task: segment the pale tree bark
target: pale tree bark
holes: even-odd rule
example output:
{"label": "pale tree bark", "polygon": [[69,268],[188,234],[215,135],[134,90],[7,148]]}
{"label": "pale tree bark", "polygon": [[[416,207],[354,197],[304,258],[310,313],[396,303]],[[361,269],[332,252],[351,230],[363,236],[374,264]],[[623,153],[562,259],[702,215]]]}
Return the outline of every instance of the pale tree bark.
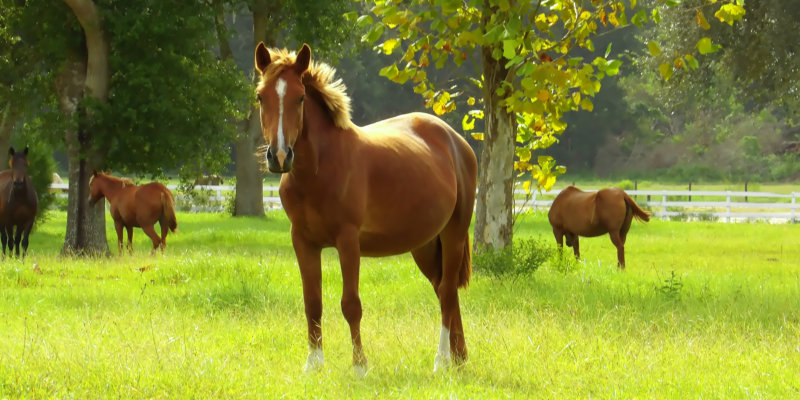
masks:
{"label": "pale tree bark", "polygon": [[[77,128],[68,129],[65,135],[69,167],[68,212],[65,239],[62,254],[93,255],[109,254],[105,230],[105,201],[100,201],[94,207],[88,204],[89,183],[93,170],[101,165],[103,157],[101,152],[92,147],[92,134],[85,128],[85,120],[92,115],[79,115]],[[67,115],[85,112],[79,108],[82,97],[92,97],[101,101],[107,101],[110,83],[109,50],[109,42],[102,25],[97,7],[91,0],[63,0],[73,11],[84,31],[87,52],[85,57],[74,55],[68,60],[56,81],[56,85],[62,110]]]}
{"label": "pale tree bark", "polygon": [[506,60],[495,60],[491,55],[491,49],[485,48],[482,52],[484,83],[485,114],[484,118],[485,128],[482,152],[480,158],[480,164],[474,233],[474,248],[477,252],[507,248],[512,245],[513,223],[513,171],[515,151],[516,121],[514,114],[508,112],[496,92],[510,72],[504,68]]}
{"label": "pale tree bark", "polygon": [[8,168],[9,155],[8,151],[10,144],[11,135],[15,126],[21,110],[11,104],[7,104],[0,115],[0,171]]}

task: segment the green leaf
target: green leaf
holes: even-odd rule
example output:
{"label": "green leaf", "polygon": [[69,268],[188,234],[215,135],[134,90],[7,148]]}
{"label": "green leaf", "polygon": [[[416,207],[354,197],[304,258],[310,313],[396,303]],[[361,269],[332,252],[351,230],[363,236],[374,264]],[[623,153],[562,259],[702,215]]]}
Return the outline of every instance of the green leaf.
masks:
{"label": "green leaf", "polygon": [[659,71],[661,75],[665,80],[669,80],[673,73],[672,65],[669,63],[662,63],[659,67]]}
{"label": "green leaf", "polygon": [[737,4],[724,4],[714,15],[721,21],[733,26],[733,22],[741,20],[745,14],[745,9],[741,5]]}
{"label": "green leaf", "polygon": [[709,37],[704,37],[697,42],[696,46],[699,52],[704,55],[718,51],[721,47],[721,46],[713,44]]}
{"label": "green leaf", "polygon": [[386,77],[390,79],[394,79],[399,73],[398,66],[397,68],[396,64],[392,64],[383,68],[379,71],[379,75],[382,76]]}
{"label": "green leaf", "polygon": [[661,52],[660,46],[656,42],[652,41],[648,41],[647,45],[649,52],[652,56],[656,56],[660,54]]}
{"label": "green leaf", "polygon": [[383,23],[379,22],[370,28],[370,29],[366,34],[362,36],[362,42],[373,43],[380,38],[383,33],[384,27]]}
{"label": "green leaf", "polygon": [[619,73],[619,69],[622,64],[622,61],[618,60],[612,60],[608,65],[605,70],[605,73],[610,76],[613,76],[618,74]]}
{"label": "green leaf", "polygon": [[698,68],[698,61],[691,55],[687,55],[683,58],[685,58],[688,66],[693,70]]}
{"label": "green leaf", "polygon": [[612,43],[609,43],[605,52],[604,57],[607,58],[608,58],[609,55],[612,47]]}
{"label": "green leaf", "polygon": [[516,55],[516,49],[519,43],[518,41],[513,39],[503,40],[503,57],[510,60]]}

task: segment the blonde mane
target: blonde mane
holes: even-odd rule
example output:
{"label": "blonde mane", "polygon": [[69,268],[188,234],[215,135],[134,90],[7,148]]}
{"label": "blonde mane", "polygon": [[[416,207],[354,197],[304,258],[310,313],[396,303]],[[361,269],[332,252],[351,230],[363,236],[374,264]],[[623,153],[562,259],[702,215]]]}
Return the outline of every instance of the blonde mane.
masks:
{"label": "blonde mane", "polygon": [[[335,79],[335,69],[326,63],[311,60],[308,71],[303,75],[303,83],[307,88],[311,88],[319,94],[328,110],[335,126],[345,129],[351,125],[351,114],[350,99],[346,92],[346,88],[341,79]],[[269,48],[271,61],[262,75],[258,88],[259,92],[267,82],[272,80],[286,68],[294,64],[296,59],[296,53],[283,49]]]}

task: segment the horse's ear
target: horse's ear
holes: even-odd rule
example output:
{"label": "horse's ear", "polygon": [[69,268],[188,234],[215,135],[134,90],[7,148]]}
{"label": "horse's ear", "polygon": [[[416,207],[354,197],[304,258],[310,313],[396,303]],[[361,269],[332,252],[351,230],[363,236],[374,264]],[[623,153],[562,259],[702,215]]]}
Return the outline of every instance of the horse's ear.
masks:
{"label": "horse's ear", "polygon": [[270,54],[263,42],[259,42],[255,50],[255,66],[259,73],[263,74],[267,67],[271,62]]}
{"label": "horse's ear", "polygon": [[95,177],[98,175],[98,171],[95,169],[94,169],[92,174],[94,178]]}
{"label": "horse's ear", "polygon": [[311,57],[311,50],[308,44],[303,44],[302,48],[297,54],[294,68],[299,75],[301,75],[307,71],[310,63]]}
{"label": "horse's ear", "polygon": [[12,145],[9,149],[9,155],[13,156],[15,152],[14,148],[13,147]]}

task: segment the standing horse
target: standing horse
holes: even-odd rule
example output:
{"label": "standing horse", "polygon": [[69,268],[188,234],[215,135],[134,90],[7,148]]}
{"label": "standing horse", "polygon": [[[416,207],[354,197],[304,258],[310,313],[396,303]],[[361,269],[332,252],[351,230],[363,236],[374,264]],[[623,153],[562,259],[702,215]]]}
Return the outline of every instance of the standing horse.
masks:
{"label": "standing horse", "polygon": [[16,257],[20,256],[20,245],[22,245],[24,258],[27,252],[29,237],[38,209],[38,198],[30,177],[27,173],[27,167],[29,162],[27,158],[28,148],[21,152],[16,152],[12,146],[9,150],[9,164],[12,169],[0,172],[0,238],[3,248],[3,256],[8,245],[9,255],[13,249]]}
{"label": "standing horse", "polygon": [[630,196],[621,189],[615,187],[605,188],[595,192],[585,192],[573,186],[569,186],[560,192],[553,202],[549,211],[548,216],[554,234],[559,247],[563,249],[563,239],[566,235],[566,245],[572,247],[576,258],[580,258],[579,243],[579,236],[590,237],[598,236],[608,233],[612,242],[617,247],[618,267],[625,269],[624,246],[633,216],[643,222],[649,221],[650,213],[641,209]]}
{"label": "standing horse", "polygon": [[350,121],[350,101],[340,80],[334,81],[334,69],[323,63],[311,62],[311,51],[307,44],[296,54],[283,50],[268,50],[261,42],[255,50],[255,66],[262,76],[256,92],[260,104],[262,133],[266,141],[266,161],[269,171],[282,174],[279,192],[282,204],[291,222],[291,237],[302,279],[309,347],[306,369],[317,369],[323,364],[321,324],[321,249],[334,246],[338,251],[343,281],[341,310],[350,327],[354,370],[359,373],[366,371],[367,361],[363,351],[360,330],[362,308],[358,290],[361,256],[380,257],[410,252],[419,268],[432,284],[440,303],[442,322],[439,346],[434,362],[434,370],[464,361],[467,357],[457,289],[467,286],[471,272],[469,229],[475,197],[477,166],[475,155],[465,140],[439,118],[420,113],[403,115],[360,128]]}
{"label": "standing horse", "polygon": [[[153,243],[152,255],[160,247],[163,253],[165,247],[168,230],[175,232],[177,227],[177,222],[174,211],[174,197],[167,187],[158,182],[152,182],[139,186],[135,185],[128,179],[122,179],[94,171],[90,184],[90,191],[89,202],[93,205],[104,196],[110,202],[110,211],[118,238],[118,249],[122,255],[123,237],[123,226],[126,230],[128,235],[127,247],[130,253],[133,253],[132,243],[133,227],[140,227],[151,239]],[[162,229],[160,238],[153,227],[157,221]]]}

